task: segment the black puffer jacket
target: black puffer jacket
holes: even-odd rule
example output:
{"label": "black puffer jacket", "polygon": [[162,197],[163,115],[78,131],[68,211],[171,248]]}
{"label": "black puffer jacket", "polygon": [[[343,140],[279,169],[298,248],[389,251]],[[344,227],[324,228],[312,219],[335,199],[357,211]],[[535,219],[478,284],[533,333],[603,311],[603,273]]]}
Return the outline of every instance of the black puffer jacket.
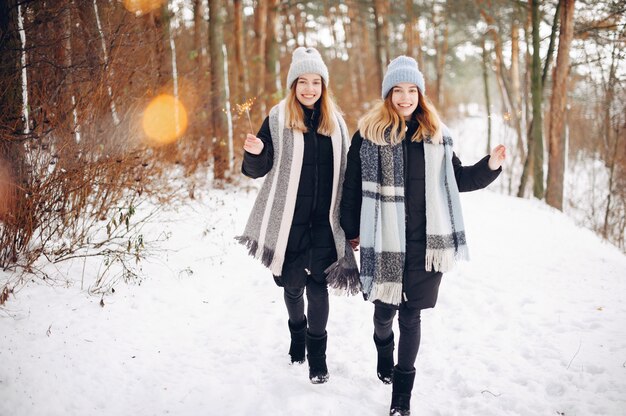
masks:
{"label": "black puffer jacket", "polygon": [[[332,231],[329,220],[329,213],[332,196],[333,166],[333,151],[331,138],[317,133],[319,117],[319,109],[310,109],[303,107],[306,123],[308,130],[304,135],[304,146],[303,163],[298,188],[294,214],[286,249],[285,259],[281,276],[275,276],[275,281],[279,286],[292,287],[304,287],[309,275],[320,283],[325,281],[324,270],[337,260],[337,256]],[[274,152],[268,118],[267,117],[257,135],[264,143],[263,151],[258,156],[245,152],[242,171],[245,175],[254,178],[265,176],[273,167]]]}
{"label": "black puffer jacket", "polygon": [[[442,274],[434,271],[428,272],[425,269],[426,237],[426,205],[424,147],[423,142],[415,142],[403,140],[405,166],[406,256],[403,283],[403,297],[408,307],[422,309],[435,307]],[[348,240],[358,237],[360,232],[360,216],[362,197],[361,167],[360,150],[363,139],[358,130],[353,137],[349,151],[341,205],[341,224]],[[484,188],[497,178],[502,169],[492,171],[488,166],[489,155],[485,157],[473,166],[464,166],[454,153],[452,161],[457,184],[460,192],[472,191]],[[408,124],[407,137],[412,137],[418,126],[417,122],[413,121]]]}

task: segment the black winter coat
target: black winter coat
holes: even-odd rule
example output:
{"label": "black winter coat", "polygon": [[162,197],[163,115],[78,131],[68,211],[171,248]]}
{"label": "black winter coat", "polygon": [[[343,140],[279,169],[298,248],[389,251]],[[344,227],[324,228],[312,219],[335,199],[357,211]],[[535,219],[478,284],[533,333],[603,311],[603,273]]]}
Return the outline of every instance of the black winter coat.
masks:
{"label": "black winter coat", "polygon": [[[408,307],[420,309],[435,307],[442,273],[434,271],[425,271],[426,237],[426,205],[424,147],[423,142],[413,142],[407,139],[403,141],[405,176],[406,249],[406,256],[403,281],[403,299]],[[360,150],[363,139],[358,130],[353,137],[349,151],[341,204],[341,225],[345,232],[347,239],[354,239],[360,235],[360,215],[362,199],[361,165]],[[473,166],[464,166],[454,153],[452,160],[457,184],[460,192],[472,191],[484,188],[497,178],[502,169],[492,171],[488,166],[489,156],[485,157]],[[406,137],[411,138],[418,126],[417,121],[408,122]]]}
{"label": "black winter coat", "polygon": [[[319,118],[319,109],[310,109],[303,107],[305,119],[308,131],[304,133],[304,144],[303,163],[298,188],[294,214],[286,248],[285,259],[281,276],[273,276],[278,286],[303,288],[309,275],[320,283],[325,282],[326,276],[324,270],[338,259],[329,219],[329,214],[332,195],[333,169],[333,150],[331,138],[317,133]],[[244,174],[252,178],[264,177],[273,167],[274,152],[269,124],[268,116],[256,136],[264,142],[264,148],[258,156],[245,152],[242,168]]]}

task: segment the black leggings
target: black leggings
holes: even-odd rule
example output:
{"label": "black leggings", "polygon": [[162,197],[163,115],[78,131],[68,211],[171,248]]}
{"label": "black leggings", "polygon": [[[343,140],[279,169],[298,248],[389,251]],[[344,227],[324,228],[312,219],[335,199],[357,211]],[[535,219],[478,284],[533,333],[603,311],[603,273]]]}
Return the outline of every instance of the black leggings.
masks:
{"label": "black leggings", "polygon": [[[329,313],[329,300],[327,287],[326,283],[317,283],[313,278],[308,278],[306,286],[306,295],[308,303],[307,311],[308,325],[308,332],[314,336],[321,336],[325,334]],[[290,322],[296,326],[304,321],[305,317],[304,312],[304,301],[303,296],[305,288],[284,288],[284,298]]]}
{"label": "black leggings", "polygon": [[[405,303],[402,303],[399,308],[399,324],[400,334],[398,344],[398,366],[401,371],[412,371],[415,363],[419,348],[421,332],[421,328],[420,309],[411,309],[406,307]],[[375,304],[374,319],[373,317],[375,334],[379,340],[388,340],[392,334],[392,327],[393,321],[397,310]]]}

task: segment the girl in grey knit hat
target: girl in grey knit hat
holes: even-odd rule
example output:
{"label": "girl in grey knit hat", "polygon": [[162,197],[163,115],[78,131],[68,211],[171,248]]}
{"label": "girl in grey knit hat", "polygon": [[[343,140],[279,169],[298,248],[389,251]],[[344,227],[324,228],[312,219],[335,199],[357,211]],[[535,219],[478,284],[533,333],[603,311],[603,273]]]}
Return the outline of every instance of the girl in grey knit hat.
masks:
{"label": "girl in grey knit hat", "polygon": [[[340,226],[339,215],[340,192],[345,170],[349,138],[345,123],[331,96],[328,86],[329,73],[317,49],[300,47],[294,51],[287,78],[287,97],[272,108],[257,135],[248,134],[244,146],[243,174],[252,178],[265,177],[244,231],[237,239],[249,249],[249,253],[270,269],[277,285],[283,287],[291,341],[289,351],[292,363],[302,363],[308,359],[310,381],[315,384],[327,382],[329,376],[326,360],[327,333],[326,328],[329,311],[327,279],[358,282],[358,271],[353,253]],[[304,296],[305,291],[308,303],[306,316]]]}
{"label": "girl in grey knit hat", "polygon": [[[393,383],[390,415],[410,415],[410,401],[415,375],[415,364],[420,341],[420,310],[435,306],[442,273],[451,270],[457,260],[468,258],[468,254],[459,193],[484,188],[498,177],[505,155],[505,146],[498,146],[474,166],[463,166],[452,150],[451,132],[440,120],[436,110],[425,94],[424,78],[413,58],[401,56],[390,62],[382,84],[382,101],[361,118],[350,147],[341,207],[341,224],[354,249],[360,245],[360,282],[364,297],[374,303],[374,342],[378,353],[377,374],[382,383]],[[392,326],[397,313],[399,317],[399,333],[397,362],[394,366],[395,341]]]}

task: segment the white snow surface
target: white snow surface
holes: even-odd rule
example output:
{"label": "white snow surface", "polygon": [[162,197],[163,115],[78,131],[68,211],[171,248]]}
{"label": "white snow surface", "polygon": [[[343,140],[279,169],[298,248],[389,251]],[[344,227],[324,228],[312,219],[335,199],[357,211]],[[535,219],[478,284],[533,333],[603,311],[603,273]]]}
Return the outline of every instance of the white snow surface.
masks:
{"label": "white snow surface", "polygon": [[[256,190],[209,189],[198,199],[177,210],[163,210],[146,234],[172,233],[163,251],[142,264],[145,277],[140,284],[116,283],[115,292],[100,298],[80,289],[83,260],[57,269],[55,283],[31,282],[13,295],[0,311],[0,416],[61,415],[387,415],[392,387],[377,380],[371,304],[358,297],[331,296],[327,352],[330,381],[322,385],[310,384],[306,365],[289,365],[287,317],[281,291],[274,283],[270,273],[232,239],[243,230]],[[485,190],[462,195],[471,259],[443,277],[437,307],[422,312],[422,336],[411,406],[415,415],[434,416],[455,415],[506,416],[510,415],[615,416],[626,415],[626,256],[562,214],[537,201],[516,199]],[[94,281],[98,267],[87,267],[84,284]]]}

